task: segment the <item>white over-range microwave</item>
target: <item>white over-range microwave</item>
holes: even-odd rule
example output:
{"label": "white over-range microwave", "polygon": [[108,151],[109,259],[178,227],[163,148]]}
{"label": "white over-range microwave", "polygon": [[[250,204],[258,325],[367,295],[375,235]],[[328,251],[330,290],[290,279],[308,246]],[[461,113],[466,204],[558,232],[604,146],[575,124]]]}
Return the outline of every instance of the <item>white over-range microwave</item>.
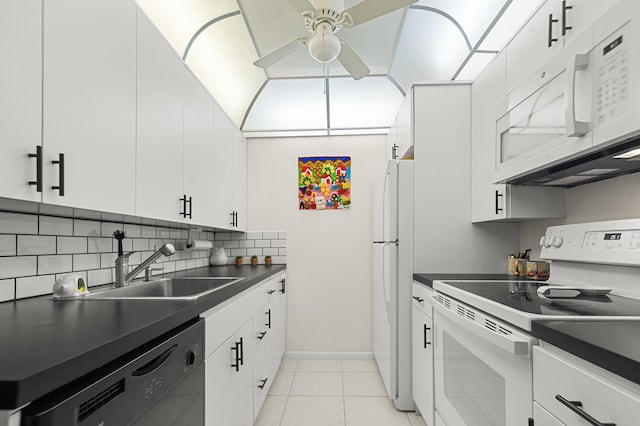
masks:
{"label": "white over-range microwave", "polygon": [[570,187],[640,170],[640,151],[632,152],[640,147],[640,3],[636,0],[621,0],[579,36],[509,93],[507,112],[496,120],[496,157],[494,181],[500,183]]}

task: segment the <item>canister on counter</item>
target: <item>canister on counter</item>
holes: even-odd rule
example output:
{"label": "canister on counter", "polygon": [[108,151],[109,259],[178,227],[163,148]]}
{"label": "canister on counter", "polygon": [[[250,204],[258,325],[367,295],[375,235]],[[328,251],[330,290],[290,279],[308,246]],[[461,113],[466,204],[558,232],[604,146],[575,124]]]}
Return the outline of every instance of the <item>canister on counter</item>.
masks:
{"label": "canister on counter", "polygon": [[540,280],[546,280],[549,278],[550,274],[549,262],[545,261],[528,261],[526,265],[526,276],[531,279]]}

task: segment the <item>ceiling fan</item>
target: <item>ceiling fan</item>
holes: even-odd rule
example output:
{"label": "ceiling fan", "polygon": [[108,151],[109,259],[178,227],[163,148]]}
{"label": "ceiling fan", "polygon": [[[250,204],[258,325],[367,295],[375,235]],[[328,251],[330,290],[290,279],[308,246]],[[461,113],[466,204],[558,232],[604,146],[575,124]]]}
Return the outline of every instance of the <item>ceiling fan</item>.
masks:
{"label": "ceiling fan", "polygon": [[301,47],[306,46],[311,57],[320,63],[327,63],[337,59],[345,68],[353,78],[357,80],[369,74],[370,70],[367,66],[346,41],[336,36],[342,27],[353,27],[416,2],[418,0],[364,0],[345,10],[344,5],[344,0],[286,0],[304,19],[305,26],[311,35],[292,40],[258,59],[254,64],[259,67],[266,68],[285,58]]}

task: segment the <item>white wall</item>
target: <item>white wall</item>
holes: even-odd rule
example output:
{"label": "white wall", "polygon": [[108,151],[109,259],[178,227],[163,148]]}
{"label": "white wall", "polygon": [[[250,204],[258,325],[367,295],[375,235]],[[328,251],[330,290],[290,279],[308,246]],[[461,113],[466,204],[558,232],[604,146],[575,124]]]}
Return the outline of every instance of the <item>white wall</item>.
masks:
{"label": "white wall", "polygon": [[[350,136],[256,139],[248,139],[248,230],[278,229],[287,232],[288,316],[287,331],[287,350],[319,352],[372,352],[371,306],[372,302],[372,189],[377,176],[384,172],[386,163],[386,135]],[[338,156],[351,155],[352,169],[352,209],[340,211],[302,211],[298,209],[297,166],[298,156]]]}
{"label": "white wall", "polygon": [[562,219],[534,221],[522,223],[520,229],[522,247],[532,247],[532,258],[539,258],[540,249],[539,244],[540,236],[544,234],[547,226],[562,224],[578,223],[609,220],[636,218],[640,218],[640,173],[636,173],[573,188],[567,190],[567,217]]}

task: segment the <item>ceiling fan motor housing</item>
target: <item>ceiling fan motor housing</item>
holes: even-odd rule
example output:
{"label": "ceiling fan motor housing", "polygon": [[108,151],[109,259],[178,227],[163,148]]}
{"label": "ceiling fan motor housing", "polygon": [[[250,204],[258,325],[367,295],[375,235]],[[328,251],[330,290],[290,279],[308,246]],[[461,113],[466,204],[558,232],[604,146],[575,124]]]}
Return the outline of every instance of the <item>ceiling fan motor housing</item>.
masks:
{"label": "ceiling fan motor housing", "polygon": [[339,31],[342,26],[336,24],[340,19],[340,15],[344,9],[344,0],[311,0],[310,3],[317,9],[309,16],[305,16],[305,26],[310,33],[316,33],[316,27],[321,23],[326,22],[330,24],[333,32]]}

